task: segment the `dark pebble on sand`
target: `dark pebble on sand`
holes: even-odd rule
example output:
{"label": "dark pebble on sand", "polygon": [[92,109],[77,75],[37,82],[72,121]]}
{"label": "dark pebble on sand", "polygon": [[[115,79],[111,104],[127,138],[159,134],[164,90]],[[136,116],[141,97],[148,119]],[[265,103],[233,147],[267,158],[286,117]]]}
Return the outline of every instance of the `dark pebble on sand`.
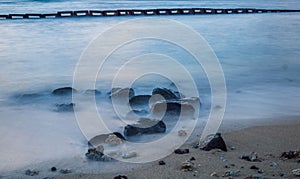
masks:
{"label": "dark pebble on sand", "polygon": [[166,163],[165,162],[161,160],[160,162],[159,160],[159,165],[165,165]]}
{"label": "dark pebble on sand", "polygon": [[257,166],[253,165],[250,167],[250,169],[257,170],[259,169]]}
{"label": "dark pebble on sand", "polygon": [[189,149],[177,149],[173,152],[176,154],[184,154],[189,153]]}
{"label": "dark pebble on sand", "polygon": [[280,173],[279,176],[282,177],[285,175],[282,173]]}
{"label": "dark pebble on sand", "polygon": [[128,179],[128,177],[124,175],[117,175],[119,176],[115,176],[114,179]]}
{"label": "dark pebble on sand", "polygon": [[31,170],[29,169],[25,171],[25,175],[32,176],[38,175],[39,173],[39,171]]}
{"label": "dark pebble on sand", "polygon": [[191,156],[190,161],[192,161],[196,160],[193,156],[192,158]]}
{"label": "dark pebble on sand", "polygon": [[51,170],[53,172],[57,171],[57,168],[56,167],[52,167]]}

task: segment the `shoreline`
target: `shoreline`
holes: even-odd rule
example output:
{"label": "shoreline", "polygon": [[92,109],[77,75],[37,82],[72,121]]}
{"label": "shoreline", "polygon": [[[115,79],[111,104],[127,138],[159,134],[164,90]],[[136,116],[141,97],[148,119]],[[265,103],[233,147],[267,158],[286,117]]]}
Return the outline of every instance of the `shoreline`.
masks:
{"label": "shoreline", "polygon": [[[209,178],[214,171],[218,176],[222,177],[227,170],[235,171],[239,171],[239,177],[233,178],[245,178],[250,175],[258,174],[257,171],[249,168],[253,165],[265,171],[259,175],[261,175],[267,178],[278,178],[282,173],[285,177],[292,178],[291,169],[299,168],[299,164],[293,160],[283,160],[279,158],[280,153],[291,150],[300,150],[300,143],[296,140],[300,138],[299,128],[300,130],[300,117],[293,116],[289,118],[273,119],[274,125],[268,125],[268,120],[261,121],[254,126],[246,127],[239,125],[239,129],[235,129],[228,119],[219,127],[223,137],[228,148],[228,152],[218,152],[215,150],[207,152],[199,149],[193,149],[192,144],[198,141],[194,134],[181,148],[188,148],[191,153],[180,155],[172,153],[172,154],[162,159],[167,165],[159,165],[157,161],[144,164],[129,164],[122,162],[90,162],[85,159],[84,155],[70,159],[70,161],[54,161],[25,167],[16,171],[8,172],[6,176],[0,176],[4,178],[38,178],[51,177],[64,179],[79,178],[112,178],[118,175],[125,175],[129,178],[197,178],[201,177]],[[240,159],[240,155],[252,153],[250,152],[256,152],[258,157],[263,159],[263,162],[251,162]],[[190,159],[191,157],[195,157],[194,166],[194,170],[185,172],[180,169],[181,164],[185,161]],[[40,171],[39,175],[33,176],[27,176],[24,174],[26,169],[33,169],[36,168]],[[71,169],[72,173],[62,175],[59,171],[63,167]],[[58,171],[54,172],[49,171],[52,165],[56,165]],[[74,163],[74,166],[68,164],[75,162],[82,163],[79,165]],[[270,166],[274,161],[278,166]],[[232,126],[231,130],[225,126]],[[232,146],[236,150],[230,150]]]}

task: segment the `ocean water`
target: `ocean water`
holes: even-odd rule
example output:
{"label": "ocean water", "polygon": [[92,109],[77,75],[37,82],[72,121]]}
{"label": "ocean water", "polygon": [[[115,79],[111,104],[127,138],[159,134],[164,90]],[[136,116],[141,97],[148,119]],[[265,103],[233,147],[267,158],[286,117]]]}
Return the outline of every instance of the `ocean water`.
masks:
{"label": "ocean water", "polygon": [[[0,174],[41,162],[78,156],[83,160],[87,140],[82,133],[72,112],[57,112],[55,105],[59,103],[71,103],[71,97],[56,97],[51,94],[52,90],[60,87],[71,86],[75,69],[82,54],[90,42],[100,34],[113,26],[130,19],[137,19],[141,17],[83,18],[24,20],[0,20],[0,27],[0,158]],[[208,15],[202,16],[164,16],[160,17],[178,21],[201,34],[214,51],[221,64],[226,82],[227,94],[227,100],[223,122],[234,120],[240,123],[247,120],[251,124],[251,119],[258,119],[281,118],[300,115],[300,95],[300,60],[300,39],[298,29],[300,29],[300,13],[281,13],[275,14]],[[203,127],[203,123],[207,119],[211,105],[211,90],[206,76],[201,67],[193,61],[191,56],[177,47],[160,41],[150,40],[127,45],[111,56],[105,67],[105,72],[97,78],[95,86],[102,93],[96,96],[97,106],[101,106],[101,112],[111,130],[122,132],[123,123],[119,121],[110,105],[110,101],[107,94],[110,90],[112,78],[118,68],[129,58],[136,55],[148,53],[159,53],[170,56],[178,60],[193,76],[199,92],[201,103],[199,128]],[[214,3],[210,1],[99,1],[93,0],[87,1],[47,0],[26,0],[10,1],[0,1],[0,14],[15,13],[48,13],[64,10],[141,8],[208,7],[233,8],[237,7],[299,9],[300,3],[295,0],[283,1],[253,1],[249,2],[233,0]],[[137,94],[150,94],[153,87],[169,87],[172,81],[152,74],[139,79],[132,85]],[[136,62],[130,70],[129,74],[149,68],[142,63]],[[166,64],[153,63],[153,66],[158,65],[173,69]],[[80,110],[90,110],[88,104]],[[123,76],[125,81],[131,75]],[[110,40],[116,42],[118,36]]]}

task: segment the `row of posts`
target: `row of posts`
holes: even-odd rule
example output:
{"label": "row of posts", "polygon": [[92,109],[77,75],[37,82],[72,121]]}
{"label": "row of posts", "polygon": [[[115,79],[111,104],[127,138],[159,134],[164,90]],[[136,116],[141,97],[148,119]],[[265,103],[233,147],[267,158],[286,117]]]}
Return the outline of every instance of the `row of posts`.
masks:
{"label": "row of posts", "polygon": [[300,12],[300,10],[295,10],[269,9],[256,9],[250,8],[228,9],[223,9],[201,8],[187,8],[183,9],[149,9],[145,10],[145,9],[141,10],[137,9],[125,10],[91,10],[69,11],[60,11],[56,13],[42,14],[32,13],[20,14],[16,14],[0,15],[0,19],[20,19],[47,18],[52,18],[71,17],[75,17],[96,16],[94,17],[101,16],[127,16],[150,15],[179,15],[212,14],[229,14],[252,13],[267,13],[290,12]]}

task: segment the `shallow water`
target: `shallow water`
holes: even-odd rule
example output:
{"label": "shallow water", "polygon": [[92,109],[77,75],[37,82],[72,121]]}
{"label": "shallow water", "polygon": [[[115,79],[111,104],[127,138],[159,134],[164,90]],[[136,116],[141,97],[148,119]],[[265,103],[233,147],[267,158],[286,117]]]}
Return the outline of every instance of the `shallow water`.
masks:
{"label": "shallow water", "polygon": [[[14,170],[35,163],[67,157],[80,156],[84,158],[83,154],[87,147],[85,138],[82,134],[72,112],[61,113],[55,112],[55,103],[71,103],[71,97],[62,98],[51,95],[51,91],[59,87],[72,86],[73,73],[81,54],[90,42],[99,34],[112,26],[129,19],[125,17],[114,17],[112,18],[82,18],[35,20],[0,20],[0,27],[0,131],[0,157],[1,161],[0,172]],[[215,52],[223,68],[227,86],[227,104],[224,119],[246,120],[257,118],[263,119],[299,115],[300,93],[299,69],[300,41],[299,37],[300,19],[299,13],[283,13],[281,14],[262,14],[202,16],[163,16],[169,19],[176,20],[192,28],[203,36]],[[202,105],[198,127],[202,128],[211,107],[211,96],[210,87],[206,77],[200,66],[193,62],[192,57],[177,47],[166,43],[150,40],[127,45],[113,55],[106,66],[105,75],[98,77],[96,87],[102,93],[96,97],[98,106],[107,123],[113,131],[121,131],[123,123],[119,121],[109,103],[109,99],[106,93],[110,90],[111,78],[122,62],[135,55],[152,52],[168,55],[176,59],[185,66],[195,79],[199,92]],[[229,1],[213,4],[208,1],[160,1],[156,3],[149,1],[107,1],[103,2],[93,1],[86,3],[79,1],[24,1],[1,1],[1,13],[48,12],[55,12],[59,10],[103,9],[170,7],[184,6],[189,7],[239,7],[299,9],[300,5],[297,1],[279,1],[269,3]],[[133,86],[137,94],[150,94],[154,87],[169,86],[171,81],[155,76],[148,76],[138,79]],[[142,63],[136,62],[131,69],[132,74],[140,70],[147,69]],[[81,110],[90,110],[87,105]]]}

